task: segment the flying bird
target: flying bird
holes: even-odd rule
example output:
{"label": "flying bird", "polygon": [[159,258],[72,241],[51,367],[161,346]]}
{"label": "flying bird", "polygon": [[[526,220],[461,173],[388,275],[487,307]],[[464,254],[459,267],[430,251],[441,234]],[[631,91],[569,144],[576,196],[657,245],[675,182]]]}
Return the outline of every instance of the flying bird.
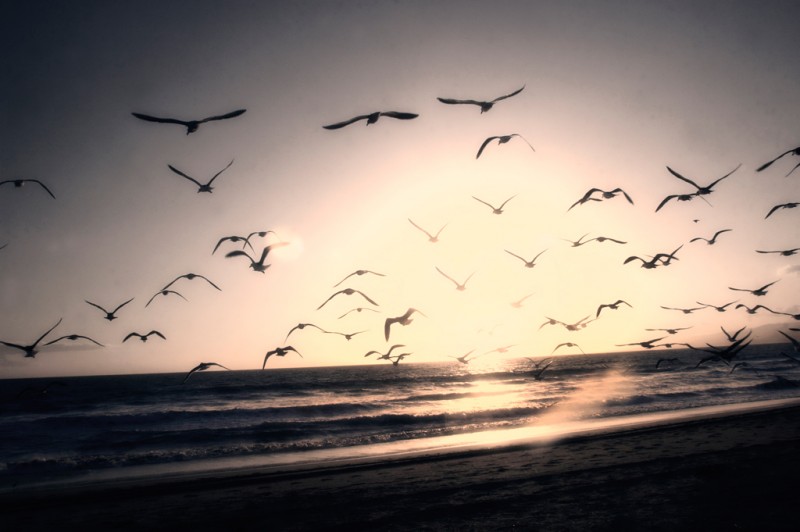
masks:
{"label": "flying bird", "polygon": [[779,254],[782,256],[791,256],[797,253],[800,249],[800,248],[793,248],[793,249],[770,251],[756,250],[757,253],[766,254]]}
{"label": "flying bird", "polygon": [[181,171],[171,165],[168,165],[169,169],[175,173],[193,182],[199,187],[197,193],[206,192],[211,193],[213,189],[212,184],[216,178],[226,170],[234,163],[233,159],[227,166],[215,174],[207,183],[203,184]]}
{"label": "flying bird", "polygon": [[123,343],[129,339],[133,337],[138,337],[142,343],[147,342],[148,338],[153,335],[157,336],[165,340],[167,339],[162,333],[156,330],[152,330],[144,335],[137,332],[131,332],[123,339]]}
{"label": "flying bird", "polygon": [[656,213],[670,201],[674,199],[681,202],[691,201],[692,200],[699,197],[708,204],[711,205],[707,200],[700,195],[696,193],[690,194],[681,194],[669,195],[664,198],[660,203],[655,210]]}
{"label": "flying bird", "polygon": [[660,306],[662,308],[668,310],[675,310],[683,312],[685,314],[690,314],[695,311],[700,310],[701,310],[706,307],[686,308],[676,308],[672,307]]}
{"label": "flying bird", "polygon": [[219,239],[217,243],[212,252],[212,256],[224,241],[230,241],[236,243],[241,241],[244,242],[243,247],[250,246],[251,250],[253,249],[252,245],[248,242],[247,237],[239,236],[227,236]]}
{"label": "flying bird", "polygon": [[[689,326],[691,327],[675,328],[648,328],[644,330],[649,331],[660,331],[665,332],[671,335],[677,334],[678,331],[690,329],[693,327]],[[665,308],[667,307],[663,307],[661,308]],[[683,309],[679,309],[677,310],[681,310]],[[693,309],[696,310],[698,309]]]}
{"label": "flying bird", "polygon": [[357,270],[352,273],[348,275],[343,279],[334,285],[334,287],[337,287],[349,278],[355,275],[360,276],[367,274],[371,274],[383,277],[385,276],[385,274],[379,273],[371,270],[367,270],[361,269],[362,270]]}
{"label": "flying bird", "polygon": [[691,239],[689,243],[697,241],[702,240],[706,241],[708,245],[712,245],[716,243],[716,240],[719,235],[723,233],[732,231],[732,229],[724,229],[716,232],[711,239],[707,239],[703,237],[696,237]]}
{"label": "flying bird", "polygon": [[448,357],[454,359],[464,365],[469,364],[469,362],[479,357],[479,355],[475,357],[471,358],[468,357],[474,352],[474,349],[459,357],[451,356]]}
{"label": "flying bird", "polygon": [[620,299],[615,302],[608,304],[601,304],[598,308],[596,314],[596,318],[599,316],[603,308],[608,308],[612,310],[617,310],[622,303],[632,308],[630,304],[623,300]]}
{"label": "flying bird", "polygon": [[272,265],[268,264],[264,264],[268,254],[274,247],[280,247],[290,244],[287,242],[279,242],[267,246],[263,248],[260,258],[257,260],[249,255],[246,251],[240,250],[235,250],[226,254],[226,258],[240,256],[244,256],[251,262],[250,267],[253,271],[263,273]]}
{"label": "flying bird", "polygon": [[585,233],[587,234],[582,235],[579,239],[575,241],[567,239],[562,239],[572,244],[572,247],[578,247],[583,245],[586,244],[592,240],[588,240],[584,241],[583,239],[589,235],[589,233]]}
{"label": "flying bird", "polygon": [[[785,156],[790,154],[796,156],[800,156],[800,147],[796,147],[798,148],[791,149],[784,152],[773,159],[762,165],[756,169],[757,172],[761,172],[767,168],[775,162]],[[800,167],[800,163],[797,164],[786,175],[787,178],[796,168]]]}
{"label": "flying bird", "polygon": [[442,231],[448,224],[443,225],[435,235],[432,234],[418,225],[409,218],[409,222],[416,228],[424,233],[428,236],[428,242],[435,243],[439,241],[439,236]]}
{"label": "flying bird", "polygon": [[44,344],[45,346],[53,344],[63,340],[69,340],[74,341],[80,339],[84,339],[92,342],[100,347],[104,347],[104,345],[89,337],[77,334],[72,334],[68,335],[65,335]]}
{"label": "flying bird", "polygon": [[39,185],[55,200],[55,197],[48,187],[44,185],[41,181],[34,179],[17,179],[15,180],[7,180],[0,182],[0,187],[4,184],[9,183],[13,184],[15,188],[19,188],[23,187],[25,183],[35,183]]}
{"label": "flying bird", "polygon": [[188,280],[194,280],[195,278],[199,278],[204,280],[213,287],[221,292],[221,288],[207,278],[205,276],[193,273],[188,273],[179,276],[165,286],[162,290],[166,290],[167,289],[176,282],[181,279],[184,278]]}
{"label": "flying bird", "polygon": [[297,323],[287,334],[284,343],[287,341],[289,336],[296,330],[302,330],[307,327],[312,327],[324,333],[329,332],[316,325],[311,323]]}
{"label": "flying bird", "polygon": [[506,200],[498,207],[496,207],[483,200],[480,199],[472,195],[473,199],[474,199],[488,206],[493,209],[493,213],[498,215],[503,213],[503,209],[508,202],[516,196],[514,195]]}
{"label": "flying bird", "polygon": [[790,203],[779,204],[772,207],[765,217],[766,220],[769,216],[773,214],[776,210],[783,209],[792,209],[800,206],[800,202],[788,202]]}
{"label": "flying bird", "polygon": [[262,370],[264,369],[267,362],[270,357],[274,355],[275,356],[282,357],[286,356],[289,352],[293,352],[297,354],[302,358],[304,357],[297,350],[291,346],[285,346],[283,347],[278,347],[273,350],[267,352],[264,359],[262,366]]}
{"label": "flying bird", "polygon": [[202,361],[200,364],[189,371],[182,382],[183,385],[195,372],[203,371],[207,370],[213,366],[217,366],[227,370],[231,370],[230,369],[220,364],[213,362],[207,363]]}
{"label": "flying bird", "polygon": [[774,314],[782,314],[775,311],[763,305],[757,305],[751,308],[744,304],[738,304],[734,309],[744,308],[748,314],[756,314],[759,309],[764,309]]}
{"label": "flying bird", "polygon": [[337,331],[323,331],[327,334],[333,334],[343,336],[346,340],[351,341],[354,336],[368,331],[365,330],[355,332],[351,333],[345,333]]}
{"label": "flying bird", "polygon": [[162,289],[154,294],[149,300],[144,307],[150,306],[149,305],[158,295],[166,296],[170,294],[174,294],[180,297],[186,301],[188,301],[183,295],[176,291],[166,289]]}
{"label": "flying bird", "polygon": [[514,138],[517,137],[521,139],[535,152],[535,150],[531,144],[521,135],[516,133],[512,133],[514,134],[495,136],[491,136],[485,139],[481,145],[476,155],[476,160],[480,157],[483,151],[489,143],[495,140],[498,140],[498,145],[507,143]]}
{"label": "flying bird", "polygon": [[601,236],[599,237],[592,238],[582,243],[587,243],[592,241],[596,241],[601,243],[606,241],[610,241],[619,244],[627,244],[627,242],[607,237]]}
{"label": "flying bird", "polygon": [[12,348],[18,349],[25,352],[25,357],[34,358],[38,352],[37,347],[40,342],[61,323],[62,319],[59,319],[57,323],[49,329],[31,344],[27,345],[23,345],[2,341],[0,340],[2,344]]}
{"label": "flying bird", "polygon": [[361,120],[366,120],[366,125],[375,124],[381,116],[384,116],[397,119],[408,120],[416,118],[420,115],[406,112],[387,111],[389,112],[375,112],[368,114],[360,115],[345,121],[323,126],[322,127],[329,130],[339,129],[346,126]]}
{"label": "flying bird", "polygon": [[250,239],[254,237],[254,236],[258,236],[262,238],[266,237],[270,233],[274,235],[280,239],[275,231],[269,230],[264,231],[259,231],[251,232],[245,239],[245,243],[242,247],[243,250],[246,245],[250,245],[252,250],[252,246],[250,243]]}
{"label": "flying bird", "polygon": [[549,366],[554,362],[550,361],[542,367],[535,370],[532,373],[533,378],[538,381],[542,380],[542,376],[545,370],[547,370]]}
{"label": "flying bird", "polygon": [[458,291],[465,291],[467,282],[471,279],[475,272],[474,272],[467,277],[463,283],[459,283],[454,279],[445,273],[437,267],[435,267],[438,272],[443,276],[451,281],[455,284]]}
{"label": "flying bird", "polygon": [[740,163],[736,168],[727,174],[718,179],[714,181],[710,184],[702,187],[698,185],[693,181],[683,176],[674,170],[667,166],[667,170],[674,176],[681,180],[690,184],[698,190],[695,193],[699,196],[707,195],[711,193],[713,188],[716,184],[730,176],[733,173],[742,165]]}
{"label": "flying bird", "polygon": [[578,349],[581,353],[585,354],[585,353],[579,345],[575,343],[571,342],[564,342],[559,344],[555,347],[551,353],[551,354],[555,353],[555,351],[562,347],[574,347]]}
{"label": "flying bird", "polygon": [[767,294],[767,289],[774,284],[779,281],[774,281],[763,286],[755,289],[744,289],[731,287],[727,287],[731,290],[748,292],[755,296],[763,296]]}
{"label": "flying bird", "polygon": [[501,96],[489,101],[467,100],[448,98],[443,98],[439,97],[437,98],[441,103],[454,105],[459,104],[470,104],[479,106],[482,114],[488,111],[498,102],[516,95],[523,91],[525,84],[523,87],[512,92],[512,93]]}
{"label": "flying bird", "polygon": [[507,253],[521,260],[526,268],[532,268],[535,266],[535,262],[541,254],[548,250],[546,249],[538,254],[532,259],[530,261],[508,250],[505,250]]}
{"label": "flying bird", "polygon": [[[611,191],[605,191],[598,188],[592,188],[584,194],[584,196],[569,207],[568,211],[577,205],[581,205],[590,201],[602,201],[602,199],[610,199],[615,197],[619,194],[622,194],[630,204],[635,204],[631,198],[625,191],[620,188],[616,188]],[[602,193],[600,198],[593,197],[596,192]]]}
{"label": "flying bird", "polygon": [[85,299],[85,302],[92,306],[97,308],[106,314],[105,319],[111,321],[117,318],[116,313],[118,311],[124,306],[131,302],[135,298],[132,298],[119,305],[113,310],[109,311],[97,304],[89,301]]}
{"label": "flying bird", "polygon": [[631,256],[624,260],[624,265],[634,260],[640,260],[642,263],[641,267],[647,269],[653,269],[659,266],[668,266],[673,259],[678,260],[675,254],[682,248],[681,244],[677,249],[670,253],[658,253],[648,261],[646,261],[642,258],[637,256]]}
{"label": "flying bird", "polygon": [[341,315],[338,319],[341,319],[353,312],[355,312],[359,313],[366,310],[366,311],[370,311],[376,313],[378,313],[378,311],[374,309],[370,308],[363,307],[359,307],[350,310]]}
{"label": "flying bird", "polygon": [[418,313],[425,317],[425,314],[418,310],[414,308],[410,308],[401,316],[390,318],[386,318],[384,326],[385,339],[388,341],[390,334],[390,329],[392,325],[396,323],[405,326],[410,324],[414,320],[410,318],[414,313]]}
{"label": "flying bird", "polygon": [[134,112],[131,114],[135,117],[145,121],[160,123],[176,124],[184,126],[187,128],[187,135],[196,131],[200,125],[207,122],[228,119],[242,115],[247,109],[240,109],[222,115],[212,116],[198,120],[182,120],[171,118],[161,118]]}
{"label": "flying bird", "polygon": [[368,357],[372,355],[372,354],[376,354],[381,355],[381,358],[386,358],[387,360],[389,356],[391,356],[392,351],[397,348],[405,347],[405,345],[403,344],[396,344],[391,346],[387,353],[382,353],[378,351],[374,350],[372,350],[368,352],[364,355],[364,357]]}
{"label": "flying bird", "polygon": [[379,306],[377,303],[361,291],[350,288],[347,288],[336,292],[332,295],[315,310],[320,309],[332,299],[336,296],[340,294],[348,295],[358,294],[375,306]]}
{"label": "flying bird", "polygon": [[729,333],[723,326],[720,326],[720,328],[730,343],[731,342],[736,342],[738,338],[739,334],[740,334],[744,331],[746,327],[743,327],[733,333]]}
{"label": "flying bird", "polygon": [[510,303],[512,307],[516,308],[520,308],[522,307],[525,300],[533,295],[533,293],[531,293],[515,301]]}
{"label": "flying bird", "polygon": [[394,366],[398,366],[400,361],[401,361],[405,358],[411,355],[413,353],[403,353],[389,359],[391,360]]}
{"label": "flying bird", "polygon": [[640,342],[629,343],[625,344],[616,344],[616,346],[639,346],[647,349],[651,349],[655,347],[655,343],[667,337],[663,337]]}
{"label": "flying bird", "polygon": [[725,312],[728,306],[733,305],[731,304],[737,303],[737,301],[733,301],[728,303],[721,306],[716,306],[712,304],[708,304],[697,301],[696,303],[703,306],[704,307],[709,308],[713,308],[719,312]]}

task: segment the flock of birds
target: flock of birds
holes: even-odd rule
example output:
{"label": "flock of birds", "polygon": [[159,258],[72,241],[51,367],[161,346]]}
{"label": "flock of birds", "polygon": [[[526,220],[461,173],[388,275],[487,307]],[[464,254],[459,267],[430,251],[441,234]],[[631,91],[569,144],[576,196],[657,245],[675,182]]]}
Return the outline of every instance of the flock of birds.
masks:
{"label": "flock of birds", "polygon": [[[692,327],[648,329],[662,334],[658,337],[617,346],[638,346],[644,349],[684,347],[701,354],[696,368],[710,361],[720,361],[731,367],[731,372],[748,364],[734,360],[752,341],[752,331],[745,332],[745,327],[731,334],[722,328],[728,343],[721,345],[694,346],[688,343],[672,341],[668,338]],[[267,260],[272,250],[291,243],[281,240],[271,229],[219,238],[211,253],[215,254],[221,246],[233,244],[242,248],[227,251],[225,258],[245,258],[253,271],[264,274],[270,266]],[[704,187],[667,166],[667,170],[673,177],[691,186],[693,190],[667,195],[655,208],[656,213],[673,201],[686,202],[698,199],[708,202],[706,197],[714,192],[716,187],[739,169],[740,165]],[[0,340],[0,344],[23,352],[25,357],[35,357],[41,346],[48,346],[59,342],[83,340],[102,347],[100,342],[85,335],[69,334],[41,343],[61,324],[60,320],[29,344]],[[614,302],[602,304],[578,321],[568,322],[546,316],[546,321],[538,327],[560,326],[569,332],[580,331],[599,318],[604,311],[616,311],[633,305],[619,298]],[[186,128],[187,135],[197,131],[200,126],[211,122],[236,118],[245,113],[246,109],[239,109],[228,113],[195,120],[158,117],[140,113],[131,113],[138,119],[153,123],[178,125]],[[348,287],[338,290],[322,301],[316,310],[320,310],[333,300],[354,295],[362,306],[354,307],[337,318],[341,319],[353,313],[379,313],[377,300],[361,290]],[[753,315],[761,310],[800,321],[800,315],[777,311],[760,304],[750,307],[736,300],[720,305],[697,302],[699,306],[686,308],[662,307],[688,314],[704,309],[726,312],[732,305]],[[174,296],[188,300],[178,289],[188,282],[198,279],[212,289],[221,290],[219,286],[203,275],[188,273],[178,276],[153,294],[144,306],[149,307],[159,298]],[[411,120],[420,116],[414,113],[395,111],[378,111],[360,115],[322,127],[327,130],[337,130],[364,120],[367,125],[375,124],[381,118]],[[661,251],[646,257],[631,254],[622,264],[640,261],[640,268],[651,269],[667,267],[678,258],[684,244],[671,251]],[[620,187],[608,191],[593,187],[568,207],[567,212],[590,202],[601,202],[620,197],[634,206],[634,199]],[[438,98],[441,103],[448,105],[473,105],[479,107],[481,114],[488,112],[499,102],[517,96],[524,87],[490,100]],[[403,314],[383,319],[384,338],[388,344],[394,327],[410,325],[417,316],[427,317],[421,310],[410,306]],[[364,355],[396,365],[413,354],[403,344],[393,344],[386,350],[370,350]],[[212,193],[215,180],[234,164],[232,160],[204,183],[172,165],[168,165],[169,170],[197,186],[197,192]],[[286,333],[285,344],[293,333],[310,328],[321,334],[339,335],[348,341],[367,330],[351,332],[332,331],[312,323],[297,323]],[[477,159],[492,142],[502,145],[514,139],[521,139],[535,152],[534,147],[519,133],[487,137],[478,147]],[[112,308],[87,300],[87,304],[99,310],[107,321],[118,319],[118,314],[135,299],[130,298]],[[261,368],[265,369],[270,358],[302,354],[291,345],[282,345],[265,352]],[[593,242],[626,245],[625,241],[605,236],[590,237],[588,232],[575,241],[568,240],[574,248]],[[513,345],[507,345],[477,355],[473,349],[463,355],[449,357],[464,365],[489,354],[507,352]],[[0,182],[0,191],[6,183],[18,188],[30,183],[38,186],[55,200],[55,195],[43,182],[33,179],[14,179]],[[474,272],[460,280],[436,266],[437,273],[454,285],[457,291],[465,291]],[[530,259],[506,248],[505,253],[522,262],[525,268],[534,268],[547,249],[541,250]],[[530,375],[539,381],[554,359],[536,360],[529,358],[532,365]],[[346,281],[363,276],[387,277],[385,273],[359,268],[334,284],[336,289]],[[409,219],[410,225],[426,235],[429,243],[436,245],[448,224],[444,224],[435,232],[431,232]],[[731,291],[746,292],[755,297],[765,296],[776,280],[756,288],[729,287]],[[497,206],[473,195],[475,200],[489,208],[494,215],[501,215],[516,195],[512,195]],[[132,331],[121,342],[137,337],[142,343],[155,336],[166,341],[166,336],[157,329],[144,333]],[[218,362],[202,362],[187,372],[182,382],[186,382],[196,373],[216,367],[229,369]],[[784,152],[757,168],[758,172],[764,171],[786,156],[800,157],[800,146]],[[691,239],[690,243],[701,241],[714,246],[720,237],[733,229],[726,228],[717,231],[708,238],[701,236]],[[766,214],[765,219],[784,209],[800,207],[800,201],[774,205]],[[790,256],[800,252],[800,247],[780,250],[755,250],[759,253]],[[551,352],[551,356],[561,348],[572,348],[584,352],[576,342],[560,342]],[[270,235],[276,239],[257,252],[253,245],[257,237],[266,240]],[[784,331],[779,331],[791,344],[796,352],[800,352],[800,341]],[[677,357],[659,359],[656,368],[681,362]],[[511,304],[518,309],[531,294],[529,294]],[[799,162],[787,174],[787,178],[800,166]],[[800,360],[787,354],[789,358],[800,364]],[[790,332],[800,330],[790,326]]]}

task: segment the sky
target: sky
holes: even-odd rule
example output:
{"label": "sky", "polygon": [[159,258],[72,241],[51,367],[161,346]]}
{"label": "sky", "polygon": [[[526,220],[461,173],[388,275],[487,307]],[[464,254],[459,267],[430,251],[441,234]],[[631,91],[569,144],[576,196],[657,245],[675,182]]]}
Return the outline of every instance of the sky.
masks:
{"label": "sky", "polygon": [[[471,2],[432,2],[119,2],[3,2],[0,179],[39,179],[57,198],[35,185],[0,185],[0,286],[0,340],[28,345],[61,319],[34,359],[0,345],[0,378],[186,371],[204,360],[235,369],[261,369],[266,352],[290,344],[302,355],[269,358],[267,368],[371,363],[364,353],[402,343],[410,361],[431,362],[512,345],[507,354],[492,353],[482,358],[550,355],[557,344],[570,341],[589,354],[637,349],[622,345],[662,337],[646,328],[692,327],[667,340],[724,343],[721,329],[752,328],[761,341],[799,322],[770,312],[704,309],[688,315],[661,307],[762,303],[775,311],[800,314],[800,259],[756,252],[800,247],[799,210],[783,209],[764,219],[774,205],[800,201],[800,170],[786,177],[799,158],[788,155],[760,173],[757,167],[800,143],[800,42],[790,2],[666,1]],[[224,256],[242,245],[227,241],[212,255],[219,238],[269,230],[278,234],[252,240],[256,252],[278,240],[289,244],[269,252],[265,274],[250,270],[246,258]],[[246,108],[240,117],[204,124],[190,136],[182,126],[139,121],[131,112],[194,120]],[[702,199],[658,205],[668,195],[694,193],[693,187],[670,174],[666,166],[704,186],[739,167]],[[379,110],[418,113],[413,121],[388,118],[328,131],[321,126]],[[628,302],[576,331],[542,323],[551,318],[571,324],[620,299]],[[444,105],[436,97],[489,100],[525,87],[484,114],[475,105]],[[682,245],[675,262],[650,270],[624,259],[671,252]],[[221,291],[196,278],[172,285],[189,301],[171,295],[147,301],[173,279],[188,272],[207,276]],[[622,196],[571,206],[591,188],[610,190],[620,187],[633,199],[630,205]],[[384,319],[402,315],[410,306],[421,311],[408,326],[393,325],[389,341],[384,338]],[[233,160],[209,194],[170,170],[169,164],[204,183]],[[48,340],[71,334],[87,335],[105,346],[66,340],[42,348]],[[133,297],[110,323],[85,299],[110,309]],[[159,330],[168,338],[121,342],[128,333]],[[344,288],[360,290],[379,306],[341,316],[355,307],[373,307],[357,294],[330,296]],[[490,145],[475,159],[483,139],[515,133],[524,137]],[[312,323],[330,332],[359,333],[350,339],[308,328],[287,334],[297,323]],[[583,234],[619,239],[570,247]],[[777,280],[763,298],[728,287],[754,289]],[[460,282],[472,274],[465,291],[458,291],[436,268]],[[496,205],[512,197],[500,216],[474,198]],[[434,244],[408,220],[433,233],[446,226]],[[544,251],[530,269],[506,250],[529,259]],[[725,228],[713,246],[697,240]],[[333,286],[357,269],[381,273],[356,276]],[[518,309],[509,303],[529,295]]]}

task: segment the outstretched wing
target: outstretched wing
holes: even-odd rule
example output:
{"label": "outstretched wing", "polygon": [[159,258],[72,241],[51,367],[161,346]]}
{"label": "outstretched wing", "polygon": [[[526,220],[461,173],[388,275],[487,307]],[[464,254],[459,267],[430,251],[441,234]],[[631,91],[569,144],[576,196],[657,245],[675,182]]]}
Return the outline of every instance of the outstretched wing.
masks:
{"label": "outstretched wing", "polygon": [[177,124],[187,126],[187,122],[177,119],[156,117],[139,113],[133,112],[131,114],[137,118],[146,121],[160,123],[166,123]]}
{"label": "outstretched wing", "polygon": [[360,115],[350,119],[336,123],[328,125],[322,126],[324,128],[329,130],[333,130],[341,128],[361,120],[368,119],[370,115]]}
{"label": "outstretched wing", "polygon": [[211,185],[216,178],[226,170],[233,164],[234,160],[232,159],[230,163],[225,167],[214,175],[208,182],[207,185]]}
{"label": "outstretched wing", "polygon": [[695,188],[699,189],[702,187],[699,187],[696,183],[689,179],[683,176],[672,169],[668,166],[666,167],[671,174],[679,179],[684,181],[694,186]]}
{"label": "outstretched wing", "polygon": [[429,238],[430,239],[434,238],[431,234],[421,227],[414,222],[409,218],[410,219],[408,219],[411,224],[419,230],[425,233]]}
{"label": "outstretched wing", "polygon": [[446,278],[458,286],[459,284],[452,278],[437,267],[435,267],[438,272]]}
{"label": "outstretched wing", "polygon": [[107,314],[109,312],[99,305],[94,303],[87,300],[85,300],[86,303],[97,308],[103,312]]}
{"label": "outstretched wing", "polygon": [[525,86],[524,84],[523,87],[509,94],[495,98],[492,102],[493,103],[509,98],[518,94],[524,90]]}
{"label": "outstretched wing", "polygon": [[381,112],[379,116],[385,116],[397,119],[407,120],[416,118],[420,115],[417,114],[404,112],[389,111],[387,112]]}
{"label": "outstretched wing", "polygon": [[711,188],[718,183],[729,176],[741,167],[741,162],[736,168],[727,174],[716,180],[706,187],[710,189]]}
{"label": "outstretched wing", "polygon": [[481,106],[486,102],[481,102],[474,100],[464,100],[458,99],[446,98],[436,97],[442,103],[453,105],[456,104],[471,104]]}
{"label": "outstretched wing", "polygon": [[775,162],[785,156],[797,150],[795,149],[790,149],[771,160],[766,163],[765,163],[756,169],[757,172],[763,171]]}
{"label": "outstretched wing", "polygon": [[236,117],[241,115],[246,112],[246,109],[240,109],[221,115],[213,116],[205,118],[201,120],[198,120],[198,123],[204,123],[210,121],[227,119]]}
{"label": "outstretched wing", "polygon": [[42,182],[35,179],[29,179],[25,181],[27,181],[36,183],[42,187],[53,199],[56,199],[54,195],[47,186],[42,183]]}
{"label": "outstretched wing", "polygon": [[56,324],[38,338],[33,344],[34,347],[45,337],[60,324],[63,318],[60,318]]}
{"label": "outstretched wing", "polygon": [[124,306],[131,302],[135,298],[132,298],[117,306],[111,314],[114,314]]}
{"label": "outstretched wing", "polygon": [[501,138],[498,136],[493,136],[486,138],[482,144],[481,145],[477,153],[476,158],[477,159],[478,159],[487,145],[492,141]]}
{"label": "outstretched wing", "polygon": [[516,195],[510,197],[501,204],[499,208],[502,210],[509,201],[513,199]]}
{"label": "outstretched wing", "polygon": [[203,186],[200,182],[177,169],[171,165],[168,164],[169,169],[175,173],[191,181],[197,185],[199,187]]}

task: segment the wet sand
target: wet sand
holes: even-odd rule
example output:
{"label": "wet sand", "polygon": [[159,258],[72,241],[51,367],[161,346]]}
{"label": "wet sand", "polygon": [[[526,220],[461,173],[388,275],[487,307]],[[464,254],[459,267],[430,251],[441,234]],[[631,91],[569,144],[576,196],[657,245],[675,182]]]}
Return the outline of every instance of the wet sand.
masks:
{"label": "wet sand", "polygon": [[796,530],[800,513],[796,509],[800,461],[800,407],[791,407],[573,437],[553,443],[421,455],[384,462],[333,463],[313,468],[300,468],[110,484],[84,485],[68,489],[26,490],[0,495],[0,516],[8,530],[82,529],[101,527],[116,530],[192,529],[197,530],[660,530]]}

